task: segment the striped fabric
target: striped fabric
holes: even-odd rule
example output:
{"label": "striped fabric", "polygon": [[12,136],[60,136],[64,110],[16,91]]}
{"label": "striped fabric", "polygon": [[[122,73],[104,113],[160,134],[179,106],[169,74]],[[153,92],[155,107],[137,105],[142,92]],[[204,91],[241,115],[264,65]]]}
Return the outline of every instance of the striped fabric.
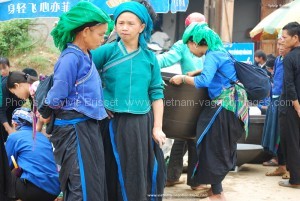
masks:
{"label": "striped fabric", "polygon": [[[245,90],[241,87],[234,85],[234,86],[223,90],[220,96],[219,96],[212,101],[215,104],[220,105],[224,108],[235,113],[237,117],[244,122],[244,129],[246,132],[246,138],[248,135],[248,116],[249,118],[248,111],[248,103],[247,96]],[[243,85],[240,82],[239,85]]]}

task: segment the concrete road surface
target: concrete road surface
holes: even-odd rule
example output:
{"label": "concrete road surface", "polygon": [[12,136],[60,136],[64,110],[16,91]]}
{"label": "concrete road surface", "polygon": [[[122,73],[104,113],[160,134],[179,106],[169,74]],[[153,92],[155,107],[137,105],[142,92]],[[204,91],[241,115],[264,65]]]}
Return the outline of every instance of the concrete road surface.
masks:
{"label": "concrete road surface", "polygon": [[[223,187],[225,195],[227,201],[300,201],[300,189],[295,189],[284,187],[279,186],[277,182],[281,181],[281,177],[269,177],[265,176],[265,172],[274,170],[275,167],[265,167],[261,165],[257,164],[243,164],[237,172],[231,172],[228,174],[223,182]],[[210,199],[201,199],[194,197],[197,193],[189,188],[186,184],[182,184],[171,187],[167,187],[166,186],[164,196],[165,194],[164,201],[194,201],[198,200],[203,201],[207,201]],[[186,179],[186,174],[183,174],[181,179]]]}

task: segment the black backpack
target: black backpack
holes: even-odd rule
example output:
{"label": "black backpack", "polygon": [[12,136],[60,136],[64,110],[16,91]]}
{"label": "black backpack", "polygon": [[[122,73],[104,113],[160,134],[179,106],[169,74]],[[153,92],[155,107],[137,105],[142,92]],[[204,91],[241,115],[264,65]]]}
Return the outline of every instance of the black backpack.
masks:
{"label": "black backpack", "polygon": [[53,74],[50,75],[43,80],[41,81],[40,82],[35,93],[35,99],[38,112],[42,115],[43,118],[47,118],[51,116],[53,109],[48,106],[45,104],[45,100],[49,91],[53,85]]}
{"label": "black backpack", "polygon": [[[269,96],[271,88],[271,84],[270,79],[267,74],[266,71],[254,65],[238,61],[233,58],[233,56],[229,54],[234,63],[234,66],[236,71],[237,77],[239,81],[236,82],[226,76],[221,72],[220,73],[231,81],[231,84],[236,84],[241,87],[244,88],[247,93],[247,97],[249,101],[257,102],[262,100]],[[244,86],[238,85],[240,81]]]}

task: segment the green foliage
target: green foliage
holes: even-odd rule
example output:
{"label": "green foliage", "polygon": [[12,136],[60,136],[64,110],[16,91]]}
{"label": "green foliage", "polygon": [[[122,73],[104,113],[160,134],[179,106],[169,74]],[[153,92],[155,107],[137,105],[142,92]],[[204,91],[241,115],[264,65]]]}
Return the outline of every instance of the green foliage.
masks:
{"label": "green foliage", "polygon": [[34,68],[38,73],[49,74],[49,71],[52,72],[53,68],[54,65],[56,60],[55,61],[51,61],[51,55],[47,55],[43,52],[37,52],[35,53],[31,52],[27,52],[30,54],[20,55],[19,54],[19,58],[16,60],[14,62],[15,65],[21,68],[20,70],[21,70],[26,67]]}
{"label": "green foliage", "polygon": [[29,50],[28,49],[31,45],[31,39],[29,35],[29,28],[31,21],[32,20],[27,20],[21,19],[23,20],[14,20],[3,22],[0,23],[0,55],[7,56],[8,56],[12,55],[16,53],[20,53],[25,50]]}

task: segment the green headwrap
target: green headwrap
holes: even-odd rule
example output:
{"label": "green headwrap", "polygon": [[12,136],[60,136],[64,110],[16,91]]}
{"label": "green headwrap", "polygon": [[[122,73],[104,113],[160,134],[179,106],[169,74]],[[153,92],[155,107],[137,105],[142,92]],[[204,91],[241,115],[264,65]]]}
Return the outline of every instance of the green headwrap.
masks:
{"label": "green headwrap", "polygon": [[193,23],[192,23],[185,29],[182,40],[186,44],[192,35],[193,41],[194,42],[198,44],[202,39],[205,39],[206,42],[209,50],[219,50],[223,51],[225,50],[223,46],[223,44],[218,34],[208,27],[207,23],[203,22],[199,23],[195,22]]}
{"label": "green headwrap", "polygon": [[61,51],[65,49],[67,44],[68,43],[73,42],[73,41],[75,37],[75,33],[73,30],[86,24],[91,23],[101,23],[105,24],[106,23],[110,24],[111,20],[109,16],[102,10],[91,3],[86,1],[81,1],[70,9],[70,10],[62,15],[56,27],[52,30],[51,34],[53,38],[55,46],[59,48]]}
{"label": "green headwrap", "polygon": [[116,23],[119,16],[124,12],[130,12],[136,15],[145,25],[145,27],[143,31],[139,36],[139,43],[143,48],[147,48],[147,41],[148,43],[151,37],[151,33],[153,28],[153,23],[149,14],[146,7],[140,3],[133,1],[129,2],[126,2],[119,5],[114,12],[115,23]]}

